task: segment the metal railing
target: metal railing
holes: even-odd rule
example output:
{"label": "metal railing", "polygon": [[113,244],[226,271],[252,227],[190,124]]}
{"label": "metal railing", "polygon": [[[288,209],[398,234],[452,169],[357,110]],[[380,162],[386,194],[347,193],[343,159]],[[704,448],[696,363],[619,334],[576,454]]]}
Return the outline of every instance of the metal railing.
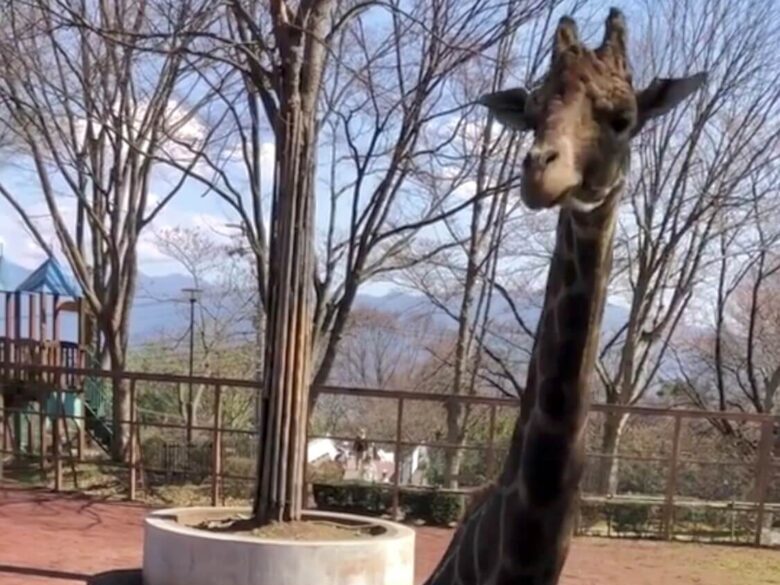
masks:
{"label": "metal railing", "polygon": [[[583,493],[583,501],[593,503],[633,502],[661,508],[662,536],[668,539],[674,536],[676,511],[684,507],[724,509],[753,514],[755,518],[754,544],[760,545],[766,518],[771,514],[780,514],[780,497],[771,495],[780,487],[780,453],[773,453],[780,422],[778,417],[738,412],[729,413],[594,404],[590,417],[626,415],[635,420],[651,420],[670,434],[670,444],[664,453],[607,454],[589,449],[591,459],[597,461],[606,457],[665,467],[660,494],[611,496]],[[59,397],[66,393],[80,393],[86,379],[100,379],[123,385],[129,396],[128,419],[120,421],[128,434],[127,455],[124,462],[116,464],[127,471],[128,497],[136,500],[140,473],[165,472],[142,460],[142,434],[158,433],[180,442],[187,425],[175,410],[160,412],[148,407],[167,392],[176,392],[179,384],[203,385],[206,397],[200,423],[192,426],[210,453],[207,470],[212,505],[219,505],[224,499],[223,487],[226,480],[251,481],[253,476],[226,471],[225,464],[232,456],[227,448],[230,436],[239,436],[250,453],[257,435],[251,424],[237,424],[227,419],[254,407],[251,397],[260,396],[260,388],[255,381],[133,372],[115,373],[98,370],[0,362],[0,391],[13,387],[21,370],[29,387],[47,388]],[[375,443],[388,445],[394,455],[391,483],[376,486],[392,492],[392,514],[398,515],[402,491],[409,489],[424,490],[432,487],[401,485],[400,474],[403,452],[423,444],[429,449],[470,451],[482,454],[487,477],[493,477],[498,471],[499,455],[507,450],[506,437],[499,437],[498,421],[501,413],[514,415],[519,408],[519,400],[478,396],[454,396],[432,393],[323,386],[315,389],[319,405],[327,397],[354,400],[379,401],[385,427],[390,433],[383,436],[370,433],[366,439]],[[481,411],[484,442],[457,444],[438,438],[423,440],[410,438],[409,422],[426,403],[443,409],[453,403]],[[696,453],[684,454],[682,447],[683,430],[697,422],[722,421],[749,427],[750,437],[743,440],[747,455],[734,459],[709,459]],[[685,467],[705,465],[743,468],[752,486],[747,498],[708,499],[680,495],[681,472]],[[62,452],[63,429],[70,420],[83,426],[84,416],[59,410],[55,413],[46,437],[41,430],[37,452],[26,454],[37,459],[43,470],[48,464],[54,473],[54,489],[61,489],[63,484],[63,464],[83,458],[84,448]],[[41,417],[40,429],[47,428],[40,411],[31,411],[23,404],[0,404],[2,454],[20,454],[8,444],[10,421],[14,415]],[[331,440],[354,440],[354,434],[336,432],[327,435]],[[441,491],[469,494],[468,488]],[[237,394],[243,401],[238,409],[233,402]],[[310,432],[309,439],[327,436]]]}

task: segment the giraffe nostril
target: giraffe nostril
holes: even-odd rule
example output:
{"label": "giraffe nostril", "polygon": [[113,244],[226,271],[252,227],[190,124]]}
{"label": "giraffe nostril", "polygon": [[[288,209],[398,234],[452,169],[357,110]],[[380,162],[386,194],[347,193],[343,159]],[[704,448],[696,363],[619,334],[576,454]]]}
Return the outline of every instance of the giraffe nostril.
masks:
{"label": "giraffe nostril", "polygon": [[545,150],[531,150],[524,159],[523,164],[526,169],[537,168],[542,170],[559,158],[559,154],[558,150],[549,149]]}
{"label": "giraffe nostril", "polygon": [[543,154],[542,161],[542,165],[544,168],[559,158],[559,153],[555,150],[550,150]]}

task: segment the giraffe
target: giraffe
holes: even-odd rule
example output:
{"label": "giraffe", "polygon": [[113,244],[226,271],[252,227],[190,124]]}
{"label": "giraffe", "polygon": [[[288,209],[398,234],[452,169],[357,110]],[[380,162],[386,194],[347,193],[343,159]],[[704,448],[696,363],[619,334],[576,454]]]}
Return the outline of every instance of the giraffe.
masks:
{"label": "giraffe", "polygon": [[515,130],[533,132],[533,140],[522,167],[521,199],[530,210],[559,208],[555,243],[520,411],[503,469],[492,487],[473,501],[445,554],[425,585],[557,585],[568,553],[584,459],[584,430],[590,399],[590,380],[594,367],[611,265],[616,216],[629,164],[630,141],[650,119],[666,114],[706,83],[706,72],[682,78],[657,78],[641,92],[634,89],[628,60],[626,21],[620,10],[612,7],[606,20],[604,37],[599,49],[589,50],[579,40],[576,22],[568,16],[561,18],[555,31],[549,72],[531,92],[519,87],[482,96],[480,102],[504,125]]}

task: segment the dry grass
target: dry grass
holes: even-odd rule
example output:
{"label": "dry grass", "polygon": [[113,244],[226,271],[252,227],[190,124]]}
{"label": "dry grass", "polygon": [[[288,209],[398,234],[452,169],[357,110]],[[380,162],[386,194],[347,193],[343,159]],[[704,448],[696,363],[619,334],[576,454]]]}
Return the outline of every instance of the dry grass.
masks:
{"label": "dry grass", "polygon": [[[126,469],[107,463],[80,463],[73,467],[63,466],[62,491],[77,493],[107,501],[126,501],[129,496],[129,473]],[[147,481],[147,486],[140,481],[135,495],[138,501],[152,507],[165,506],[194,506],[211,504],[211,487],[209,482],[199,484],[191,483],[169,483]],[[6,468],[5,477],[19,484],[54,489],[54,472],[50,466],[43,475],[37,463],[20,464],[16,463],[11,467]],[[232,485],[226,486],[231,488],[220,503],[229,506],[240,506],[249,505],[249,486]],[[247,493],[245,497],[238,497],[243,492]]]}
{"label": "dry grass", "polygon": [[343,540],[365,538],[370,535],[358,529],[331,524],[316,522],[288,522],[284,523],[272,523],[266,526],[251,531],[251,535],[260,538],[303,541],[318,541]]}
{"label": "dry grass", "polygon": [[[780,585],[780,552],[773,552],[749,549],[718,547],[717,555],[706,555],[706,558],[697,558],[697,565],[704,569],[722,576],[723,583],[739,583],[747,585]],[[681,557],[680,562],[686,562]]]}
{"label": "dry grass", "polygon": [[[780,551],[708,544],[675,543],[603,538],[582,537],[576,538],[568,571],[580,570],[586,566],[599,576],[599,580],[589,580],[583,577],[583,584],[605,584],[622,583],[619,576],[625,576],[625,570],[630,567],[635,580],[627,583],[651,584],[667,583],[694,585],[780,585]],[[612,559],[619,559],[617,566],[613,566]]]}

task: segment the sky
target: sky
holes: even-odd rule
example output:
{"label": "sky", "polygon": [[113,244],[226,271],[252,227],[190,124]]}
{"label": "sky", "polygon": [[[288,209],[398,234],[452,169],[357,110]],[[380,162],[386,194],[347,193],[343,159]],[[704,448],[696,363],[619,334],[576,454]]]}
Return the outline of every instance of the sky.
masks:
{"label": "sky", "polygon": [[[227,204],[215,196],[203,196],[203,189],[195,184],[190,184],[183,189],[162,211],[142,234],[138,249],[140,272],[153,276],[175,273],[185,274],[183,267],[160,252],[155,244],[155,232],[175,227],[205,228],[219,240],[232,232],[226,224],[237,222]],[[34,175],[26,168],[6,165],[0,169],[0,181],[17,197],[20,204],[32,215],[44,238],[53,248],[58,250],[57,239],[46,206]],[[45,258],[45,254],[32,237],[19,216],[4,198],[0,198],[0,242],[3,246],[4,255],[12,261],[27,268],[34,268]],[[151,201],[158,201],[162,195],[168,191],[168,182],[158,173],[151,187]],[[75,199],[62,196],[60,202],[66,218],[72,218],[75,211]]]}
{"label": "sky", "polygon": [[[152,276],[187,273],[181,265],[162,254],[155,245],[155,232],[177,227],[190,228],[196,227],[208,230],[217,240],[224,239],[235,230],[227,225],[237,223],[237,217],[226,203],[213,194],[204,196],[204,187],[192,180],[185,187],[164,209],[142,235],[138,248],[139,268],[142,273]],[[25,162],[6,159],[0,165],[0,184],[4,185],[32,215],[44,238],[56,251],[59,247],[38,186],[38,179]],[[19,216],[4,199],[0,196],[0,241],[5,256],[14,262],[32,269],[44,259],[44,253],[29,234]],[[171,171],[157,171],[154,176],[151,187],[151,201],[158,200],[169,190]],[[267,142],[262,147],[264,175],[270,178],[274,152],[273,143]],[[180,132],[189,137],[202,136],[205,131],[196,119],[186,124]],[[75,199],[62,195],[61,206],[66,217],[72,218],[75,212]],[[321,230],[327,219],[325,206],[318,205],[318,224]],[[375,285],[365,292],[380,294],[386,289],[386,285]],[[468,184],[463,186],[461,196],[466,197],[475,186]],[[625,10],[630,11],[633,2],[623,2]],[[240,172],[234,169],[232,176],[240,178]]]}
{"label": "sky", "polygon": [[[188,180],[184,187],[162,210],[142,233],[137,247],[139,270],[142,274],[153,277],[172,275],[189,276],[182,264],[163,254],[156,244],[157,234],[173,228],[195,228],[204,230],[217,242],[230,243],[237,232],[234,226],[240,221],[231,206],[215,194],[204,194],[204,186],[195,180]],[[12,193],[29,213],[44,238],[67,269],[68,263],[63,256],[35,173],[27,165],[6,163],[0,167],[0,183]],[[5,198],[0,196],[0,244],[4,258],[31,270],[36,268],[47,256],[36,242],[19,216]],[[169,169],[161,169],[154,173],[150,191],[150,201],[158,202],[169,190],[174,178]],[[75,215],[76,204],[74,197],[63,194],[58,201],[61,212],[71,226]],[[265,176],[270,177],[274,156],[274,145],[266,142],[261,149]],[[365,283],[362,290],[367,294],[383,295],[396,288],[386,283]],[[324,206],[318,206],[318,225],[323,226],[328,219]],[[239,171],[233,171],[233,180],[240,180]]]}

